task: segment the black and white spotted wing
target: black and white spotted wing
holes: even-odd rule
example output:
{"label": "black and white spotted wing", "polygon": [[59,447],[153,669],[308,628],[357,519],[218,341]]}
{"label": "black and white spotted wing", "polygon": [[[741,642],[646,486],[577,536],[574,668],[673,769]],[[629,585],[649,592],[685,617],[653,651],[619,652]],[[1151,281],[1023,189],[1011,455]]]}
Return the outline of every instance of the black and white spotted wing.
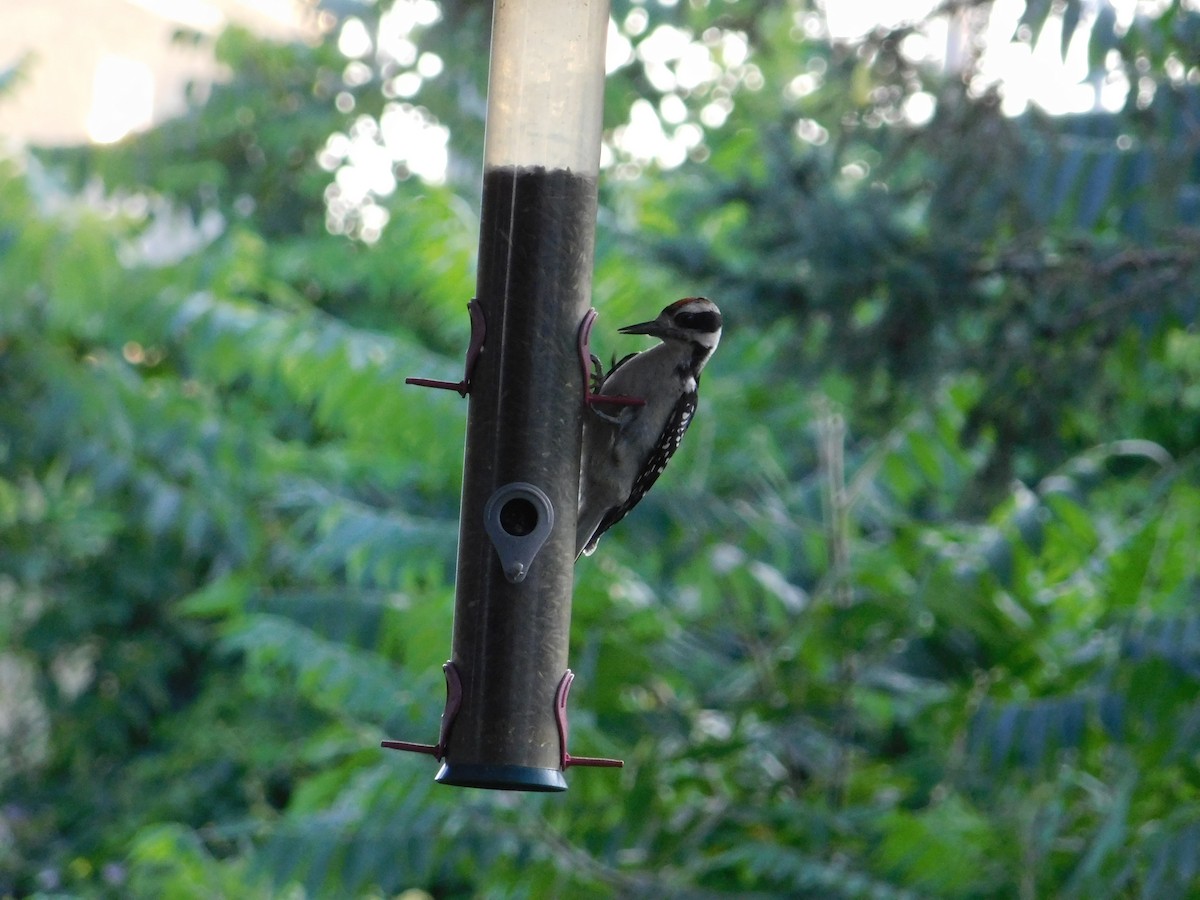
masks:
{"label": "black and white spotted wing", "polygon": [[605,514],[588,544],[589,549],[594,547],[601,535],[618,522],[644,497],[665,469],[669,461],[678,448],[694,416],[697,406],[698,394],[694,391],[682,395],[670,415],[654,451],[645,462],[634,482],[632,492],[622,505],[612,508]]}

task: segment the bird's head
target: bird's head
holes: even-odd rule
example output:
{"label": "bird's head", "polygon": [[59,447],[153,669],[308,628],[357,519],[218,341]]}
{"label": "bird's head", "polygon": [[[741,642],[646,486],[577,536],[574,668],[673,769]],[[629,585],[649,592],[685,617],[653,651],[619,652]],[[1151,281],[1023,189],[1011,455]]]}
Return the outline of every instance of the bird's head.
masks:
{"label": "bird's head", "polygon": [[709,354],[716,349],[721,337],[723,324],[720,310],[711,300],[701,297],[680,299],[669,305],[653,320],[621,328],[620,332],[624,334],[642,334],[656,337],[664,341],[678,341],[703,348]]}

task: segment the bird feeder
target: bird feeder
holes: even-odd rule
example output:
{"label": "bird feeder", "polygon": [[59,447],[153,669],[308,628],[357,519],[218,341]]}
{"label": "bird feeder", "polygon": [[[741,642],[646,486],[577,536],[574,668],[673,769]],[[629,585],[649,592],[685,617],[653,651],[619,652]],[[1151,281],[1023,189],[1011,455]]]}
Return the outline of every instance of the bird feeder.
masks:
{"label": "bird feeder", "polygon": [[472,334],[463,381],[452,384],[414,378],[411,383],[452,389],[469,398],[451,659],[444,665],[448,696],[436,745],[385,740],[386,747],[432,754],[442,763],[435,780],[443,784],[508,790],[561,791],[567,787],[563,772],[572,765],[620,766],[619,760],[573,757],[567,751],[566,701],[573,677],[567,666],[582,428],[588,388],[587,335],[595,314],[590,305],[608,11],[608,0],[496,0],[494,7],[476,299],[469,304]]}

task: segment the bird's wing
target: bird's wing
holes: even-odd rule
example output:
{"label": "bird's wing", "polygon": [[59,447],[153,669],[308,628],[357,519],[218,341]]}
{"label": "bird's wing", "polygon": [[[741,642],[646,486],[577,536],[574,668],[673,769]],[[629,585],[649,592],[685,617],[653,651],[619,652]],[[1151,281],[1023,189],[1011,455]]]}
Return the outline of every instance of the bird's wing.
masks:
{"label": "bird's wing", "polygon": [[605,513],[583,552],[590,554],[602,534],[622,519],[647,493],[665,469],[667,463],[678,447],[695,414],[698,396],[696,392],[689,392],[680,397],[666,423],[652,457],[644,462],[636,479],[629,497],[620,505],[611,508]]}

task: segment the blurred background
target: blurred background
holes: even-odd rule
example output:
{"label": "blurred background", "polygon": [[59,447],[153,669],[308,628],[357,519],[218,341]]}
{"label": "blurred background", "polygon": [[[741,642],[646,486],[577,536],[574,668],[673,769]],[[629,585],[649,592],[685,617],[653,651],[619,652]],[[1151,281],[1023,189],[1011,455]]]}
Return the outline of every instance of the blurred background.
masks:
{"label": "blurred background", "polygon": [[614,331],[690,294],[716,298],[728,322],[688,440],[654,492],[578,566],[572,638],[573,750],[625,758],[624,770],[571,770],[566,794],[522,796],[434,786],[432,760],[379,750],[381,737],[434,741],[444,696],[440,666],[449,652],[465,403],[402,385],[407,374],[458,379],[474,282],[490,5],[459,0],[95,0],[0,4],[0,847],[2,897],[1200,897],[1200,482],[1200,3],[1195,0],[910,0],[613,0],[595,285],[601,355],[639,349]]}

